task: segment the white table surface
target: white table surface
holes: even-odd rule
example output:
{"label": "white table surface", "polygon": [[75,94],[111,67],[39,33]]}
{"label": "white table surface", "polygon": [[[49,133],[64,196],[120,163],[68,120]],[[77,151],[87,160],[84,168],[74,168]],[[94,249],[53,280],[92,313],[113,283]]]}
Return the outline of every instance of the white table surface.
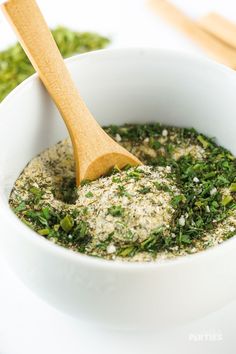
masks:
{"label": "white table surface", "polygon": [[[82,324],[55,310],[33,294],[18,280],[5,263],[3,255],[1,255],[0,265],[0,354],[101,354],[117,354],[140,354],[170,354],[174,353],[189,354],[232,354],[236,353],[235,333],[236,325],[236,301],[223,309],[202,319],[183,327],[163,333],[127,333],[89,330]],[[204,54],[187,39],[160,20],[149,9],[145,0],[37,0],[51,27],[61,24],[79,30],[93,30],[112,37],[114,47],[126,47],[130,46],[172,48]],[[200,16],[209,11],[215,10],[236,22],[236,0],[175,0],[174,2],[180,6],[190,15],[194,17]],[[0,15],[0,48],[15,42],[15,37],[2,15]],[[0,227],[0,235],[4,232]]]}

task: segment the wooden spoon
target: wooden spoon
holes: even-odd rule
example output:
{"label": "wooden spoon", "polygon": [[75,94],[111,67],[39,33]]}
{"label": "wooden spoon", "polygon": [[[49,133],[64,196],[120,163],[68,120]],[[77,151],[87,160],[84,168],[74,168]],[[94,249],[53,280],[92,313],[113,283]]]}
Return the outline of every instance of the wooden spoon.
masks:
{"label": "wooden spoon", "polygon": [[85,179],[93,180],[107,173],[112,167],[117,166],[121,168],[127,165],[140,165],[141,163],[138,159],[110,138],[102,129],[96,121],[80,96],[49,29],[39,8],[34,0],[8,0],[1,6],[8,19],[15,31],[26,53],[39,76],[58,108],[64,120],[69,132],[73,147],[76,167],[76,180],[78,185]]}
{"label": "wooden spoon", "polygon": [[165,19],[165,20],[185,34],[194,41],[200,46],[211,56],[223,64],[229,66],[234,69],[236,69],[236,57],[234,48],[230,47],[225,43],[215,36],[206,31],[195,21],[187,16],[182,10],[175,6],[171,1],[165,0],[149,0],[149,4],[158,15]]}

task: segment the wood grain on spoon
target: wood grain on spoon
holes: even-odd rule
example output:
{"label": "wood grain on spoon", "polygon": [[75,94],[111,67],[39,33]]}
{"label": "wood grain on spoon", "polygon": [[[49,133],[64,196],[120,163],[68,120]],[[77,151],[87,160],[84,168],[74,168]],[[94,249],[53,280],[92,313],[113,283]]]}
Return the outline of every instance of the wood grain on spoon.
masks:
{"label": "wood grain on spoon", "polygon": [[235,50],[209,33],[204,30],[197,22],[193,20],[189,17],[183,12],[170,2],[165,0],[149,0],[149,2],[154,11],[172,25],[190,38],[201,47],[212,57],[222,63],[236,70],[236,59]]}
{"label": "wood grain on spoon", "polygon": [[72,142],[76,166],[76,174],[77,186],[84,179],[93,180],[105,174],[114,166],[122,168],[126,165],[138,165],[142,163],[139,160],[125,149],[120,146],[105,133],[95,120],[84,102],[80,96],[60,53],[43,16],[34,0],[8,0],[2,6],[3,10],[14,29],[26,53],[34,67],[38,73],[40,78],[57,106],[67,126]]}

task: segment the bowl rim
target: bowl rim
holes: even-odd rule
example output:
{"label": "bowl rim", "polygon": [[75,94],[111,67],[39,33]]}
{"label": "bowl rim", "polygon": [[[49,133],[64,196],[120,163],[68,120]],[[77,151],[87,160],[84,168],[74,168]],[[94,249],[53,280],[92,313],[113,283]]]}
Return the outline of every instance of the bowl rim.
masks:
{"label": "bowl rim", "polygon": [[[189,264],[191,262],[200,260],[211,255],[215,255],[220,254],[228,248],[232,248],[232,243],[236,244],[236,235],[220,244],[208,248],[208,249],[192,254],[185,255],[159,261],[141,262],[132,262],[125,260],[107,260],[80,253],[54,243],[41,236],[22,222],[11,209],[8,203],[8,199],[0,188],[0,203],[1,201],[0,219],[3,218],[7,223],[11,224],[11,229],[16,229],[21,231],[19,237],[24,237],[30,242],[44,249],[54,255],[78,263],[84,263],[85,266],[98,268],[124,270],[125,272],[138,270],[147,271],[151,269],[167,268],[179,265]],[[114,57],[118,54],[139,55],[157,55],[162,58],[167,57],[177,58],[181,60],[186,60],[194,65],[203,65],[207,68],[214,69],[236,78],[236,74],[234,70],[204,56],[184,51],[151,47],[145,48],[135,47],[129,48],[111,48],[98,50],[75,55],[69,58],[65,59],[66,64],[70,64],[74,62],[80,61],[88,57],[109,55]],[[37,72],[20,84],[6,96],[0,104],[0,115],[5,106],[11,103],[15,96],[26,86],[36,80],[40,81]]]}

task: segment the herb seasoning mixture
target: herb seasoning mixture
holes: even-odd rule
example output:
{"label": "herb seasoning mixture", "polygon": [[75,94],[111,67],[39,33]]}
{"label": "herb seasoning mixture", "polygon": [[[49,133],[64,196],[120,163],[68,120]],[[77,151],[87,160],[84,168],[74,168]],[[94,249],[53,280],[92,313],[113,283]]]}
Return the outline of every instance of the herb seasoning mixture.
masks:
{"label": "herb seasoning mixture", "polygon": [[104,128],[115,140],[143,161],[144,165],[137,167],[128,167],[121,171],[116,168],[108,175],[92,182],[86,181],[77,189],[75,185],[75,170],[71,144],[69,139],[61,142],[44,152],[30,162],[16,182],[10,197],[10,205],[21,220],[45,238],[70,249],[93,256],[116,260],[143,261],[160,261],[165,259],[197,252],[220,243],[236,234],[236,160],[229,151],[219,146],[211,139],[199,134],[193,129],[166,127],[159,124],[112,126]]}

